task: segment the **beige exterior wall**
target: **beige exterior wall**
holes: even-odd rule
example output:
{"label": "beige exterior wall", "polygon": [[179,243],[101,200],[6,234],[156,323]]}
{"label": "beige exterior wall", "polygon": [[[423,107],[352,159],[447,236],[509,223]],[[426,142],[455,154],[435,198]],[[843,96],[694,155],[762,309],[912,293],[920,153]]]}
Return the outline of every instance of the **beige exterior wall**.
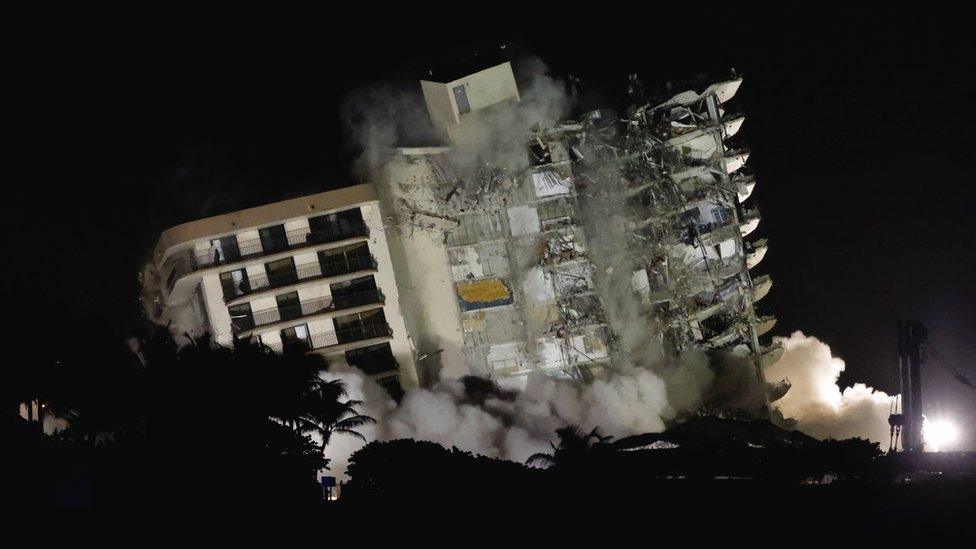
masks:
{"label": "beige exterior wall", "polygon": [[223,300],[223,293],[218,274],[214,273],[204,276],[201,281],[202,290],[213,337],[220,345],[230,345],[233,340],[229,311]]}
{"label": "beige exterior wall", "polygon": [[401,309],[400,296],[397,278],[390,252],[380,207],[376,201],[361,208],[363,218],[370,230],[370,248],[376,259],[378,266],[375,276],[376,284],[386,296],[384,313],[393,333],[393,339],[390,344],[394,355],[399,365],[401,386],[405,389],[419,386],[415,360],[415,349]]}
{"label": "beige exterior wall", "polygon": [[[440,136],[447,140],[452,140],[457,127],[464,125],[466,117],[470,117],[477,111],[505,101],[519,101],[520,97],[511,64],[507,62],[446,83],[421,81],[421,87],[432,123]],[[470,109],[469,113],[463,114],[459,113],[453,90],[459,86],[464,86]]]}
{"label": "beige exterior wall", "polygon": [[412,189],[406,183],[426,180],[428,167],[426,162],[409,163],[402,156],[394,160],[377,183],[384,219],[393,219],[386,235],[393,268],[396,274],[402,314],[408,328],[418,357],[416,371],[421,383],[426,384],[438,379],[458,378],[470,374],[463,351],[462,325],[447,252],[441,230],[424,230],[401,218],[408,213],[396,208],[401,193],[424,192],[422,188]]}
{"label": "beige exterior wall", "polygon": [[159,265],[176,250],[191,247],[202,250],[208,250],[210,239],[251,230],[256,239],[258,228],[282,223],[286,223],[286,229],[300,228],[302,223],[307,227],[307,217],[356,207],[377,200],[375,189],[372,185],[362,184],[229,213],[186,223],[168,229],[162,233],[155,249],[155,264]]}
{"label": "beige exterior wall", "polygon": [[466,91],[471,111],[475,111],[508,100],[518,101],[520,98],[511,64],[507,62],[481,71],[454,81],[448,84],[448,89],[452,90],[455,86],[464,85]]}
{"label": "beige exterior wall", "polygon": [[426,81],[421,81],[421,88],[426,103],[429,116],[434,127],[440,137],[446,141],[450,140],[450,134],[448,128],[459,123],[459,119],[450,88],[445,84]]}
{"label": "beige exterior wall", "polygon": [[[156,248],[157,265],[163,265],[167,257],[180,250],[190,249],[209,253],[211,239],[234,233],[240,242],[259,238],[257,227],[284,224],[286,231],[309,228],[308,217],[359,207],[370,233],[367,243],[377,262],[377,271],[373,273],[377,286],[385,295],[384,315],[393,332],[390,345],[398,364],[401,385],[407,389],[418,385],[414,359],[414,350],[400,307],[398,289],[382,217],[374,188],[370,184],[352,187],[268,205],[183,224],[163,232]],[[198,285],[210,330],[218,344],[229,345],[233,340],[230,315],[225,301],[219,275],[236,267],[227,266],[210,268],[200,272],[188,274],[182,282],[185,287],[184,294],[192,297],[191,285]],[[252,312],[277,307],[276,295],[298,290],[300,300],[315,299],[331,295],[330,285],[332,278],[292,286],[238,300],[234,303],[250,303]],[[335,332],[334,318],[313,318],[306,322],[310,334]],[[245,260],[242,264],[250,278],[265,275],[264,264],[272,255]],[[318,261],[317,253],[313,248],[280,255],[293,258],[297,267]],[[280,326],[257,327],[253,333],[269,344],[280,343]],[[178,303],[170,302],[169,318],[179,315],[181,309],[193,304],[191,299],[183,299]],[[337,354],[332,360],[341,360]]]}

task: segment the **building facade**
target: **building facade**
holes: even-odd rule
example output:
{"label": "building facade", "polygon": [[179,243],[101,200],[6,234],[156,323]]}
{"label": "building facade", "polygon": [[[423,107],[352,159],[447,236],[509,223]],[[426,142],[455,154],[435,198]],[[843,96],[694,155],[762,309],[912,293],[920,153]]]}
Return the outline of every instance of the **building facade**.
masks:
{"label": "building facade", "polygon": [[[775,317],[757,313],[757,303],[771,290],[771,277],[751,274],[767,252],[766,240],[748,240],[759,224],[759,212],[748,203],[757,182],[745,167],[750,152],[734,140],[745,117],[728,108],[743,80],[738,76],[716,81],[697,80],[647,94],[634,76],[627,109],[586,112],[579,120],[543,120],[520,128],[519,94],[510,64],[504,63],[449,82],[421,82],[431,120],[445,147],[402,148],[375,181],[385,210],[395,264],[412,280],[401,296],[412,336],[428,363],[418,364],[421,377],[480,375],[517,386],[531,371],[585,378],[598,376],[613,363],[653,366],[690,350],[747,356],[760,384],[765,384],[763,370],[778,359],[783,349],[759,341],[775,324]],[[789,386],[766,387],[770,401],[782,396]],[[464,160],[478,158],[474,166]]]}
{"label": "building facade", "polygon": [[253,338],[278,352],[297,351],[322,353],[331,360],[361,367],[391,390],[416,385],[413,355],[400,309],[396,279],[383,228],[377,197],[372,186],[361,185],[312,195],[186,223],[164,231],[156,247],[154,258],[158,292],[149,308],[155,321],[194,333],[210,332],[219,344],[229,345],[236,338]]}
{"label": "building facade", "polygon": [[[646,95],[635,78],[630,89],[631,106],[621,111],[600,110],[583,114],[579,120],[539,120],[522,125],[521,96],[510,64],[505,63],[445,82],[423,81],[421,87],[435,132],[443,142],[433,146],[397,149],[369,183],[192,222],[164,231],[156,250],[157,320],[209,329],[221,344],[250,336],[280,352],[292,349],[322,353],[362,368],[389,386],[409,387],[472,374],[516,388],[533,372],[591,380],[617,364],[651,367],[671,362],[692,348],[711,354],[739,354],[763,385],[763,369],[778,360],[783,349],[760,341],[776,320],[757,312],[757,304],[770,290],[772,279],[751,273],[767,252],[766,240],[748,240],[761,219],[748,202],[757,182],[745,167],[750,152],[734,140],[745,118],[727,108],[743,79],[692,82]],[[785,394],[787,386],[766,387],[770,402]]]}

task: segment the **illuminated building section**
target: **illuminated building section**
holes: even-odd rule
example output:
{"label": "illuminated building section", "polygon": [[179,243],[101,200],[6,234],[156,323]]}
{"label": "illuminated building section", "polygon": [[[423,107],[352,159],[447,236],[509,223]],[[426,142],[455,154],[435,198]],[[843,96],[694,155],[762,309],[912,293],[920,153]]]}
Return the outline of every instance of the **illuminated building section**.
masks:
{"label": "illuminated building section", "polygon": [[[598,281],[616,269],[623,270],[641,312],[654,326],[645,337],[658,340],[665,352],[678,353],[693,347],[716,353],[751,355],[758,379],[765,384],[762,369],[777,361],[783,349],[760,344],[759,338],[773,327],[775,317],[756,314],[755,306],[772,288],[769,276],[752,277],[749,271],[763,260],[769,246],[764,239],[748,241],[760,222],[759,212],[748,204],[757,182],[745,168],[750,151],[733,143],[746,118],[725,108],[742,83],[741,78],[691,84],[687,90],[647,96],[635,84],[630,108],[623,112],[593,111],[577,121],[552,121],[534,126],[521,142],[526,168],[479,164],[476,177],[457,167],[457,157],[476,156],[483,140],[474,139],[495,112],[521,100],[510,65],[506,63],[448,82],[421,82],[432,123],[446,146],[400,149],[375,181],[389,227],[391,249],[400,282],[406,282],[400,293],[407,324],[417,346],[420,379],[478,374],[517,386],[532,371],[583,378],[598,377],[620,351],[615,335],[622,327],[610,322],[605,304],[617,296]],[[626,240],[626,256],[598,267],[588,238],[595,219],[609,221],[615,239]],[[770,401],[782,396],[789,386],[767,387]]]}
{"label": "illuminated building section", "polygon": [[151,313],[156,323],[193,327],[194,334],[209,330],[219,344],[228,345],[236,338],[254,338],[277,352],[318,352],[332,360],[360,366],[393,391],[416,384],[412,351],[399,307],[396,281],[375,193],[371,186],[360,185],[212,217],[172,227],[162,234],[155,251],[155,269],[161,283]]}
{"label": "illuminated building section", "polygon": [[[690,84],[685,91],[645,95],[635,78],[631,85],[631,106],[622,112],[592,111],[575,120],[538,122],[512,142],[488,145],[484,138],[521,99],[511,65],[506,63],[444,82],[422,81],[421,87],[439,145],[397,149],[370,183],[193,222],[165,231],[156,249],[156,264],[161,290],[154,317],[160,322],[193,325],[196,317],[224,344],[236,337],[255,337],[277,351],[298,348],[343,358],[385,380],[398,375],[405,387],[476,374],[516,388],[534,371],[586,380],[600,376],[636,344],[620,334],[638,324],[646,327],[636,343],[653,342],[665,354],[677,355],[691,349],[748,356],[760,382],[765,383],[762,371],[781,357],[782,348],[759,343],[777,319],[756,313],[756,305],[772,289],[771,277],[750,274],[768,252],[766,239],[747,240],[760,223],[759,211],[749,205],[757,180],[745,170],[750,151],[733,143],[745,117],[725,109],[741,84],[741,78]],[[782,397],[789,385],[766,386],[768,401]],[[482,159],[499,157],[499,146],[513,162],[498,166]],[[620,314],[621,303],[638,314],[627,317]]]}

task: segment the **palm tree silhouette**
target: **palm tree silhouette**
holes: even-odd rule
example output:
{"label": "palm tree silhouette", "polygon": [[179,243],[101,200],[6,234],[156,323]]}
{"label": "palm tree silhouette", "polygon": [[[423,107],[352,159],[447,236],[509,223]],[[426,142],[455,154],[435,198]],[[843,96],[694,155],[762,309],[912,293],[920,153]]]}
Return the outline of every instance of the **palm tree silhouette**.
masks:
{"label": "palm tree silhouette", "polygon": [[570,425],[556,430],[557,437],[559,441],[558,445],[550,443],[553,449],[552,454],[540,453],[532,455],[527,461],[527,465],[542,465],[548,467],[562,468],[575,466],[580,464],[597,453],[604,453],[612,450],[609,444],[613,437],[600,435],[599,428],[595,428],[586,435],[578,426]]}
{"label": "palm tree silhouette", "polygon": [[[311,436],[320,440],[317,444],[323,452],[334,434],[343,434],[365,439],[356,429],[376,422],[372,417],[357,413],[362,401],[348,399],[345,384],[340,380],[324,380],[321,374],[328,370],[328,364],[321,355],[302,353],[277,354],[267,347],[249,340],[236,340],[230,348],[213,344],[208,335],[195,339],[163,362],[172,365],[174,358],[178,369],[189,367],[197,371],[190,374],[194,377],[201,375],[205,378],[205,385],[212,389],[211,398],[215,396],[238,415],[243,414],[289,427],[300,437]],[[167,343],[163,347],[169,353],[173,348]],[[148,364],[153,367],[151,357]]]}

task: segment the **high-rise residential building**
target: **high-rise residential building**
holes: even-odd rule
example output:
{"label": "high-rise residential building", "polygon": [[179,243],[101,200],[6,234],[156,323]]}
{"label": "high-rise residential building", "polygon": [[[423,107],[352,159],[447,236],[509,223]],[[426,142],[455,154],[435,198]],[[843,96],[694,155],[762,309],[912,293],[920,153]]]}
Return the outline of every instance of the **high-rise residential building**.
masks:
{"label": "high-rise residential building", "polygon": [[[747,241],[759,223],[758,211],[748,205],[756,180],[745,168],[750,152],[734,141],[745,117],[728,108],[743,80],[737,75],[715,81],[699,80],[648,94],[633,77],[626,109],[585,112],[576,120],[538,119],[539,99],[520,92],[510,63],[504,63],[469,74],[420,82],[435,135],[427,146],[397,148],[369,183],[188,223],[164,232],[156,251],[157,276],[163,281],[158,319],[202,323],[224,344],[234,337],[255,337],[275,350],[294,348],[327,354],[363,368],[392,385],[398,375],[405,387],[474,374],[517,387],[533,372],[591,380],[615,365],[651,366],[693,348],[712,354],[739,353],[764,385],[763,368],[776,361],[783,349],[759,342],[776,320],[758,313],[755,305],[770,291],[771,278],[751,274],[766,253],[766,240]],[[768,401],[781,397],[789,386],[767,386]],[[520,111],[523,99],[534,106]]]}
{"label": "high-rise residential building", "polygon": [[358,185],[193,221],[163,231],[154,253],[159,292],[151,312],[155,320],[198,333],[208,330],[219,344],[230,344],[234,338],[253,338],[279,352],[292,350],[314,352],[361,367],[389,388],[415,385],[414,358],[399,305],[397,285],[374,187]]}

